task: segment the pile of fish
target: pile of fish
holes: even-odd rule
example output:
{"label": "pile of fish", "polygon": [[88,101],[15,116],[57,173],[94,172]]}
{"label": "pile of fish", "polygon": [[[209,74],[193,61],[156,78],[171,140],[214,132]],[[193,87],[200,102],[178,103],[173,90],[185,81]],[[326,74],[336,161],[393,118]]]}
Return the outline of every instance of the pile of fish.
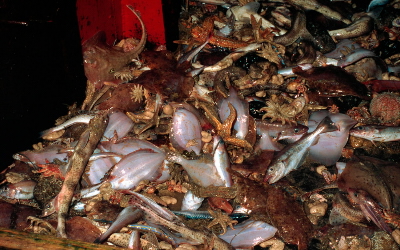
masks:
{"label": "pile of fish", "polygon": [[[146,26],[132,6],[127,6],[140,21],[142,28],[141,40],[126,38],[114,46],[106,44],[104,31],[98,33],[82,44],[87,85],[86,98],[81,106],[72,105],[67,114],[56,121],[56,126],[42,132],[42,140],[33,149],[13,154],[15,162],[1,173],[0,208],[6,219],[0,219],[0,226],[135,249],[249,249],[398,249],[400,235],[400,2],[387,0],[357,1],[280,0],[272,1],[233,0],[188,0],[183,4],[179,24],[180,38],[177,51],[146,49]],[[78,232],[80,227],[88,228],[84,234]],[[9,221],[17,217],[24,222]]]}

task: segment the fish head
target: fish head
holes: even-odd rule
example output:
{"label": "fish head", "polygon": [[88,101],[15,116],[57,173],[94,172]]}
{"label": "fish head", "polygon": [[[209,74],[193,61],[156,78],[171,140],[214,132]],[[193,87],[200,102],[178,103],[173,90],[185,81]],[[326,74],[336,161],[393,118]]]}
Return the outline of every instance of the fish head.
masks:
{"label": "fish head", "polygon": [[41,215],[40,217],[45,217],[49,216],[54,213],[57,212],[57,201],[58,195],[50,201],[45,205]]}
{"label": "fish head", "polygon": [[279,133],[279,139],[293,139],[297,140],[303,135],[308,132],[309,128],[306,126],[301,124],[298,124],[294,125],[290,125]]}
{"label": "fish head", "polygon": [[0,190],[0,197],[9,197],[9,189],[7,185],[5,185],[1,187]]}
{"label": "fish head", "polygon": [[89,81],[97,87],[101,87],[104,81],[112,81],[114,78],[115,69],[112,67],[112,63],[110,60],[112,48],[106,43],[106,39],[104,31],[99,31],[99,32],[82,44],[83,63],[85,75]]}
{"label": "fish head", "polygon": [[272,184],[276,182],[285,176],[285,167],[286,169],[284,162],[280,161],[282,162],[278,162],[272,165],[268,168],[267,173],[264,179],[265,183],[267,180],[269,184]]}
{"label": "fish head", "polygon": [[359,204],[366,201],[370,196],[367,192],[361,189],[358,189],[349,187],[348,189],[347,187],[347,191],[351,199],[355,202]]}
{"label": "fish head", "polygon": [[369,132],[368,127],[364,126],[358,126],[353,128],[349,130],[350,135],[362,137],[366,137],[366,136],[374,134],[370,130]]}

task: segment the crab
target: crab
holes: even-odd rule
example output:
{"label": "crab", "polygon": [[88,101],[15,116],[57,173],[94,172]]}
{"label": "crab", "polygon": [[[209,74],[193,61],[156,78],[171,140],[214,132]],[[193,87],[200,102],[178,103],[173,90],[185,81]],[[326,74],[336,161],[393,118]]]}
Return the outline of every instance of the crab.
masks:
{"label": "crab", "polygon": [[140,129],[137,133],[139,135],[148,129],[154,126],[158,127],[159,121],[159,112],[161,108],[161,97],[157,94],[154,98],[147,90],[142,88],[140,84],[137,88],[132,88],[131,97],[134,101],[139,100],[140,102],[144,96],[146,104],[143,112],[139,114],[136,114],[132,112],[127,112],[126,115],[136,123],[145,123],[146,125]]}
{"label": "crab", "polygon": [[64,175],[60,169],[60,165],[59,164],[51,163],[47,160],[46,159],[46,164],[38,164],[36,165],[42,169],[36,170],[32,170],[32,172],[42,174],[43,177],[49,177],[53,176],[58,179],[63,180],[65,179]]}
{"label": "crab", "polygon": [[282,124],[289,123],[296,123],[296,118],[304,109],[306,105],[306,99],[303,97],[299,97],[288,103],[286,102],[291,99],[283,100],[285,101],[280,100],[277,96],[272,96],[271,100],[266,101],[267,107],[260,108],[260,112],[264,111],[267,113],[263,115],[262,119],[271,118],[271,122],[278,120],[282,121]]}

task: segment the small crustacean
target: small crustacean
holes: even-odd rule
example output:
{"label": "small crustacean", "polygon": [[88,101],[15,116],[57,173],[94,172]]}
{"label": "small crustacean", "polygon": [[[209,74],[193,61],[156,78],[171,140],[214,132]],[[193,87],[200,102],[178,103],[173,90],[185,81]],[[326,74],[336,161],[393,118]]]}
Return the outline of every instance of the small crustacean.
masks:
{"label": "small crustacean", "polygon": [[[399,40],[400,38],[400,28],[398,26],[394,26],[390,28],[388,27],[384,27],[384,31],[388,33],[390,41],[391,40]],[[399,22],[400,18],[396,18],[397,22]]]}
{"label": "small crustacean", "polygon": [[53,176],[56,178],[61,179],[63,180],[65,176],[65,173],[67,170],[59,164],[51,163],[47,161],[46,164],[37,164],[38,167],[40,167],[40,169],[36,171],[37,170],[33,170],[34,173],[39,173],[44,177],[48,177]]}
{"label": "small crustacean", "polygon": [[37,218],[33,216],[28,216],[26,221],[30,221],[30,223],[29,227],[25,229],[25,231],[29,231],[31,230],[36,234],[41,234],[56,235],[56,231],[55,229],[49,222],[42,219]]}
{"label": "small crustacean", "polygon": [[350,109],[347,111],[347,115],[349,116],[356,121],[363,124],[367,124],[371,119],[371,115],[367,107],[366,106],[362,106],[360,107],[354,107]]}
{"label": "small crustacean", "polygon": [[273,63],[266,61],[255,63],[250,65],[248,74],[241,78],[233,81],[233,85],[241,91],[244,95],[248,95],[251,93],[258,91],[262,91],[263,89],[276,88],[283,82],[277,82],[272,79],[274,76],[277,77],[277,66]]}
{"label": "small crustacean", "polygon": [[143,92],[145,93],[146,101],[145,100],[146,104],[142,113],[136,114],[132,112],[128,112],[126,113],[128,117],[136,123],[139,127],[138,129],[134,129],[135,134],[139,135],[140,136],[147,130],[154,126],[159,128],[160,123],[160,119],[159,114],[161,107],[161,99],[160,95],[156,94],[156,96],[150,96],[146,90]]}
{"label": "small crustacean", "polygon": [[291,123],[292,122],[296,122],[295,118],[303,111],[306,105],[306,99],[301,96],[288,103],[284,103],[280,102],[278,98],[271,98],[270,100],[266,101],[267,107],[263,107],[259,110],[267,113],[263,115],[262,119],[271,118],[271,122],[278,120],[282,121],[282,124],[285,124],[287,122]]}
{"label": "small crustacean", "polygon": [[[191,65],[198,69],[202,69],[202,72],[205,73],[218,72],[222,71],[222,72],[226,73],[224,70],[232,66],[235,61],[236,61],[247,54],[258,50],[262,45],[261,43],[251,43],[253,44],[248,44],[247,46],[236,49],[235,50],[235,51],[227,55],[218,61],[209,66],[204,66],[197,62]],[[209,81],[211,86],[213,81]]]}

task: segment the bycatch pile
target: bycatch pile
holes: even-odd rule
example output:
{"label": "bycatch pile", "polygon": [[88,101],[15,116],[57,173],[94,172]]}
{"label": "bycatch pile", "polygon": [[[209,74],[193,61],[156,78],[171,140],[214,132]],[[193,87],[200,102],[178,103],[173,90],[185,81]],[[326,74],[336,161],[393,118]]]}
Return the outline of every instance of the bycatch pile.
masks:
{"label": "bycatch pile", "polygon": [[106,43],[105,33],[101,31],[82,44],[84,69],[88,80],[85,101],[70,107],[68,113],[57,119],[53,128],[43,128],[40,141],[30,149],[13,154],[14,163],[0,174],[0,212],[0,226],[60,237],[135,249],[382,249],[399,249],[400,238],[400,2],[387,0],[357,1],[278,0],[274,1],[234,0],[187,0],[182,3],[179,24],[178,50],[171,51],[146,45],[147,31],[139,13],[131,6],[127,6],[140,21],[143,33],[139,39],[127,38],[112,46]]}

